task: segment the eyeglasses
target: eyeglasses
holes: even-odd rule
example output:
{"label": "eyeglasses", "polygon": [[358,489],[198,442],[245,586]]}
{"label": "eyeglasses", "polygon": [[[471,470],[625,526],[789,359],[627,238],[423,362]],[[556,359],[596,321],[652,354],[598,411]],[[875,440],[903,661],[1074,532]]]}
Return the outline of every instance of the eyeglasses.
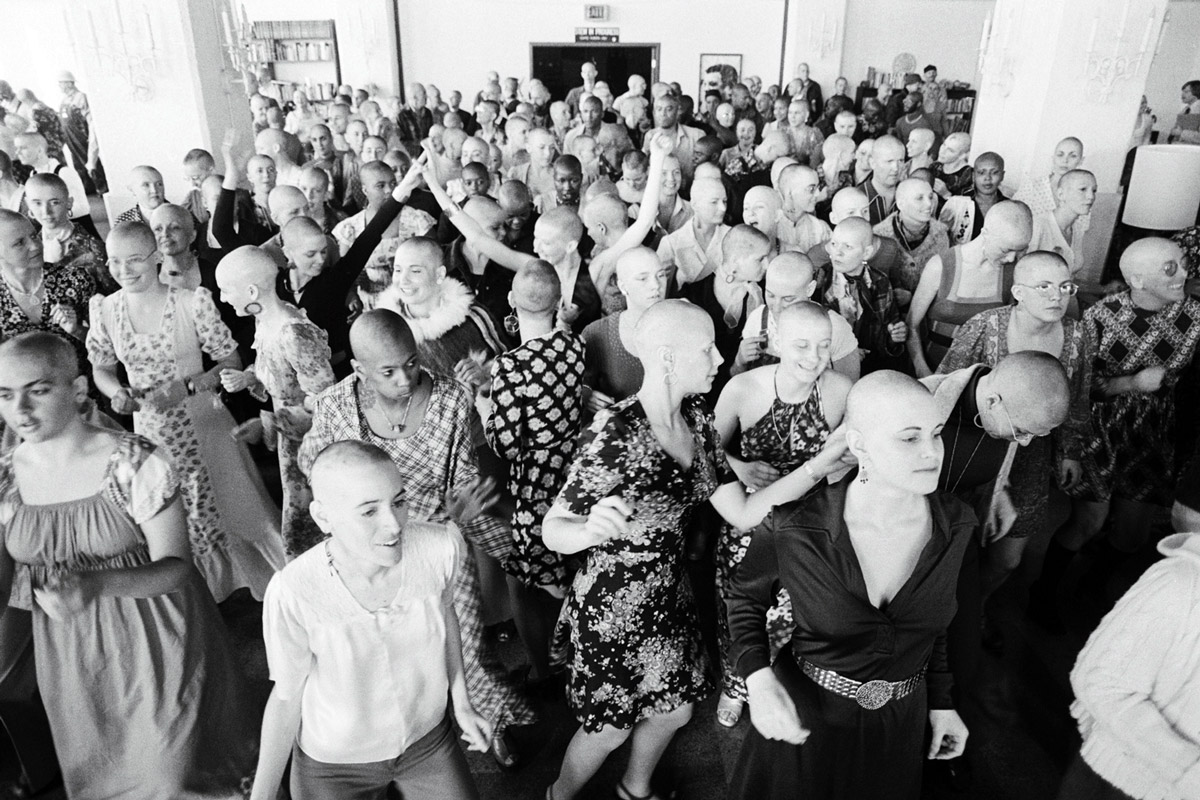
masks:
{"label": "eyeglasses", "polygon": [[142,256],[132,256],[126,259],[110,259],[106,262],[109,269],[118,269],[122,266],[132,266],[147,263],[157,251],[156,250]]}
{"label": "eyeglasses", "polygon": [[1072,282],[1067,282],[1060,284],[1056,284],[1049,282],[1041,282],[1037,284],[1014,284],[1032,289],[1045,298],[1055,297],[1060,295],[1068,297],[1074,296],[1079,291],[1079,285]]}
{"label": "eyeglasses", "polygon": [[1003,412],[1009,425],[1012,436],[1012,440],[1021,446],[1025,446],[1031,443],[1034,439],[1048,434],[1036,434],[1025,431],[1017,432],[1010,415],[1002,398],[998,397],[997,404]]}

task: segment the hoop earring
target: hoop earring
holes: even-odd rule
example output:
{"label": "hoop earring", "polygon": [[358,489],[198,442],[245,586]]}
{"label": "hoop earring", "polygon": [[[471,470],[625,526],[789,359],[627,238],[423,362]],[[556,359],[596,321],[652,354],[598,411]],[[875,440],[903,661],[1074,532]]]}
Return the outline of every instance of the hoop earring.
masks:
{"label": "hoop earring", "polygon": [[674,370],[673,369],[663,374],[663,384],[669,387],[675,384],[678,378]]}
{"label": "hoop earring", "polygon": [[986,428],[982,421],[981,412],[977,412],[977,413],[974,417],[973,422],[976,427],[986,430]]}
{"label": "hoop earring", "polygon": [[243,310],[246,314],[251,316],[260,314],[263,310],[263,306],[259,303],[255,301],[252,301],[245,305]]}
{"label": "hoop earring", "polygon": [[514,307],[508,315],[503,318],[503,327],[508,334],[515,336],[520,333],[520,325],[519,318]]}

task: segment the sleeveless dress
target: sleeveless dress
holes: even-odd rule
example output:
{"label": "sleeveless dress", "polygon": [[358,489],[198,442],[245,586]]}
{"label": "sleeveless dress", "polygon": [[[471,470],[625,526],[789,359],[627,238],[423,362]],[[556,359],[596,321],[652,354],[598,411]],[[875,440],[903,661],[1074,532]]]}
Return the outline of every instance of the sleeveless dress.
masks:
{"label": "sleeveless dress", "polygon": [[[825,418],[818,379],[806,399],[797,403],[786,403],[779,398],[778,391],[768,412],[758,421],[741,433],[737,447],[741,460],[766,462],[785,475],[818,455],[831,431]],[[723,689],[731,698],[748,700],[744,679],[737,675],[729,656],[731,642],[725,601],[736,569],[743,559],[752,539],[753,531],[740,531],[724,523],[718,541],[716,572],[720,645],[722,663]],[[790,599],[781,589],[774,605],[767,613],[767,624],[774,652],[790,641],[794,625]]]}
{"label": "sleeveless dress", "polygon": [[936,298],[929,308],[924,321],[925,355],[929,368],[935,372],[951,346],[957,329],[975,315],[988,310],[1012,303],[1013,265],[1005,265],[998,271],[993,292],[987,296],[958,299],[959,280],[962,270],[962,245],[951,248],[949,257],[944,257],[940,284]]}
{"label": "sleeveless dress", "polygon": [[94,800],[149,800],[241,797],[240,782],[252,772],[256,757],[256,720],[225,637],[224,624],[200,573],[192,568],[182,586],[156,597],[98,597],[72,618],[55,622],[34,602],[32,590],[61,575],[141,566],[152,562],[140,526],[179,497],[180,485],[172,467],[146,438],[124,433],[113,451],[98,493],[86,498],[42,505],[26,505],[19,494],[10,453],[0,457],[0,519],[5,545],[16,566],[10,604],[31,611],[38,682],[50,721],[67,796]]}

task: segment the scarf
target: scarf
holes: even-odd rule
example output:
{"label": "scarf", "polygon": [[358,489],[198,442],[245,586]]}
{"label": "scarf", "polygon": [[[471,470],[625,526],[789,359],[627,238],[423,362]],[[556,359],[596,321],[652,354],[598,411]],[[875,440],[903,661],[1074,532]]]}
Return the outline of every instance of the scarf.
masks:
{"label": "scarf", "polygon": [[864,290],[869,290],[872,284],[869,275],[869,268],[864,264],[863,272],[856,276],[834,271],[831,286],[827,296],[832,301],[837,303],[839,312],[852,326],[856,325],[862,314],[862,294]]}

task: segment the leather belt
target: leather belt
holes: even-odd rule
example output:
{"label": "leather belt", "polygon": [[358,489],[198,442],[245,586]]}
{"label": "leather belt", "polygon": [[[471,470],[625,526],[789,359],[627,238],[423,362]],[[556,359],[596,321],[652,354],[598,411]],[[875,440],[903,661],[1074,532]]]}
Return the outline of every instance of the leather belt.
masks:
{"label": "leather belt", "polygon": [[867,710],[877,710],[892,700],[900,699],[911,693],[924,683],[926,668],[922,667],[920,671],[906,680],[894,682],[879,680],[860,682],[849,679],[833,671],[821,668],[802,658],[798,659],[802,672],[819,686],[837,695],[855,700],[860,707]]}

